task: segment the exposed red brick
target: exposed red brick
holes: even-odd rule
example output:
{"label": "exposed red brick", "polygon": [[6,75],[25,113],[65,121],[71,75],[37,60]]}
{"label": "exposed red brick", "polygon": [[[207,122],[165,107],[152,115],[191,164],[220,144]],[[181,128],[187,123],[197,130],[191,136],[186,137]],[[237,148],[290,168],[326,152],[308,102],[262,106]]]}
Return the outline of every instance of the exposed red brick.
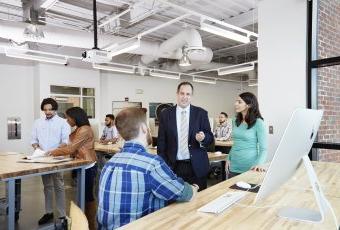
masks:
{"label": "exposed red brick", "polygon": [[[324,116],[320,128],[318,136],[318,141],[325,142],[333,142],[340,143],[340,65],[317,69],[318,79],[318,108],[324,110]],[[317,41],[318,49],[318,59],[340,56],[340,0],[319,0],[318,19],[318,37]],[[320,161],[340,162],[340,151],[320,149],[318,152]]]}

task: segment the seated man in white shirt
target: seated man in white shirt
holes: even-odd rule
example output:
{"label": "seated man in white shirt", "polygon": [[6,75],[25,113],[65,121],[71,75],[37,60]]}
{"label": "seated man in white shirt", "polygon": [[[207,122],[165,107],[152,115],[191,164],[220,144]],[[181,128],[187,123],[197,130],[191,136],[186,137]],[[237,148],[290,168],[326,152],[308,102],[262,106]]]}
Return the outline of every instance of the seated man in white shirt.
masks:
{"label": "seated man in white shirt", "polygon": [[228,117],[227,113],[223,112],[222,111],[219,115],[219,125],[218,123],[214,133],[215,139],[221,141],[225,141],[230,140],[231,136],[232,129],[231,125],[228,121],[227,119]]}
{"label": "seated man in white shirt", "polygon": [[114,123],[115,118],[113,114],[107,114],[105,118],[105,125],[106,125],[103,130],[103,133],[100,139],[100,143],[107,144],[110,142],[112,143],[116,143],[119,137],[119,135]]}

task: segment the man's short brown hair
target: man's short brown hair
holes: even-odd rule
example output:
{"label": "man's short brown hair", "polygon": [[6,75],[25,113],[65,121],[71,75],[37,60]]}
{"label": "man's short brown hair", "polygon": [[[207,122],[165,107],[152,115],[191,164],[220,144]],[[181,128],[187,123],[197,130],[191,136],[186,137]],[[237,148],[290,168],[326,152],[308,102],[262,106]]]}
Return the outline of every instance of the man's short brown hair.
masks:
{"label": "man's short brown hair", "polygon": [[192,90],[192,95],[194,90],[194,89],[192,84],[190,82],[184,81],[185,82],[181,82],[177,87],[177,93],[179,93],[181,86],[185,85],[189,85],[190,86]]}
{"label": "man's short brown hair", "polygon": [[140,124],[145,123],[146,123],[146,115],[145,110],[144,110],[140,108],[127,108],[121,111],[120,111],[116,117],[115,122],[116,127],[119,133],[123,138],[124,140],[128,141],[137,137],[139,133]]}

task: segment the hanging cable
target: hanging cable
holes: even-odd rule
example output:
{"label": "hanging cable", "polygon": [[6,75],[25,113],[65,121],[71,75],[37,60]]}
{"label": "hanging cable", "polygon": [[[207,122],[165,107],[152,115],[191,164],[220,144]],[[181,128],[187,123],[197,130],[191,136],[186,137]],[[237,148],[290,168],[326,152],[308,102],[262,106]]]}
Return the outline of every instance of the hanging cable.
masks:
{"label": "hanging cable", "polygon": [[97,11],[96,0],[93,0],[93,18],[94,34],[94,45],[93,49],[98,49],[98,45],[97,32]]}

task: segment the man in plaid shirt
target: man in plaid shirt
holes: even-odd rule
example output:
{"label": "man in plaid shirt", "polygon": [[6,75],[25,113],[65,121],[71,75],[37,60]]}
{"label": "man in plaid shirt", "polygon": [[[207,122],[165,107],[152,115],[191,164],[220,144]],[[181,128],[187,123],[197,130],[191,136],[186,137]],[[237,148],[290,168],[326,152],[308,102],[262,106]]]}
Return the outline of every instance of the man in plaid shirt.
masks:
{"label": "man in plaid shirt", "polygon": [[99,197],[97,217],[99,229],[114,229],[124,225],[164,207],[168,201],[189,201],[193,199],[198,189],[197,185],[191,185],[176,176],[163,160],[160,156],[151,154],[146,151],[145,147],[151,144],[152,140],[149,130],[146,124],[146,115],[144,110],[136,108],[129,108],[120,112],[116,118],[116,126],[120,134],[126,141],[121,152],[113,156],[105,165],[101,173],[99,188]]}
{"label": "man in plaid shirt", "polygon": [[214,135],[216,140],[222,141],[226,141],[230,139],[231,138],[232,128],[231,124],[228,121],[228,117],[227,113],[223,112],[221,112],[219,116],[219,124],[217,124]]}

